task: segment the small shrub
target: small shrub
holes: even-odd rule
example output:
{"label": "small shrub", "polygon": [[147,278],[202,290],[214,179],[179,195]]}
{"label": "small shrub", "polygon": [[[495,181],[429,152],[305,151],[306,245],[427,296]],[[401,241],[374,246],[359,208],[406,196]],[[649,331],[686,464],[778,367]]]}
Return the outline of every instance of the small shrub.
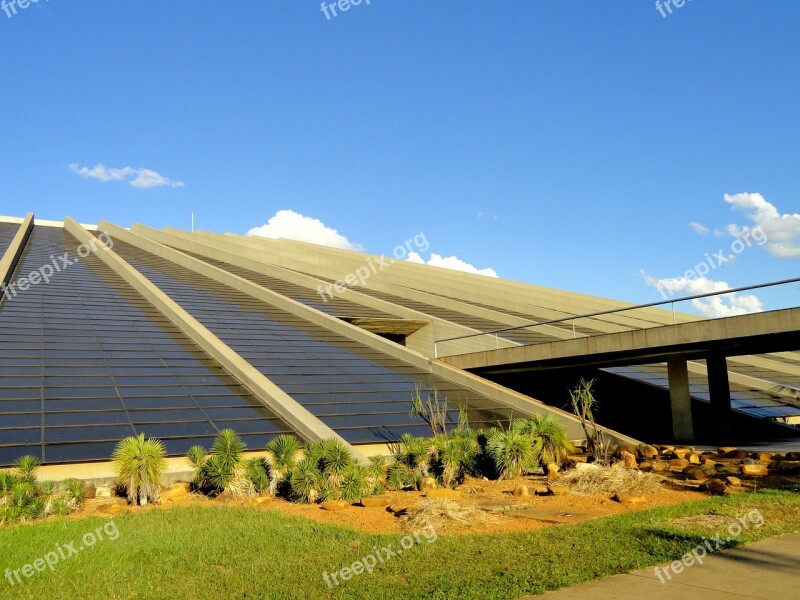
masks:
{"label": "small shrub", "polygon": [[264,460],[260,458],[252,458],[245,461],[245,475],[253,484],[255,491],[259,493],[270,487],[270,480],[266,469]]}
{"label": "small shrub", "polygon": [[497,519],[485,511],[473,505],[463,505],[448,499],[435,499],[433,500],[424,500],[401,517],[405,528],[411,531],[419,531],[429,527],[436,531],[444,531],[455,526],[475,527],[484,525]]}
{"label": "small shrub", "polygon": [[138,436],[126,438],[119,442],[113,454],[117,476],[117,480],[125,489],[129,503],[142,505],[146,505],[150,501],[157,502],[159,498],[159,486],[166,468],[166,453],[163,443],[156,439],[145,439],[143,433]]}
{"label": "small shrub", "polygon": [[296,437],[289,435],[281,435],[270,441],[266,448],[267,452],[266,462],[269,468],[270,483],[269,490],[270,495],[274,496],[277,495],[280,485],[287,479],[288,475],[302,457],[302,449],[300,441]]}
{"label": "small shrub", "polygon": [[623,468],[602,466],[598,464],[590,464],[578,469],[571,470],[564,474],[561,481],[571,485],[571,493],[578,495],[586,495],[601,494],[605,495],[622,494],[644,494],[654,492],[661,488],[659,475]]}
{"label": "small shrub", "polygon": [[295,465],[289,476],[292,497],[307,503],[315,503],[320,497],[323,485],[323,477],[318,468],[317,461],[312,458],[305,458]]}
{"label": "small shrub", "polygon": [[508,430],[494,430],[487,439],[486,444],[487,451],[493,460],[500,477],[508,479],[514,478],[535,468],[536,457],[530,436],[521,432],[519,428],[512,425]]}

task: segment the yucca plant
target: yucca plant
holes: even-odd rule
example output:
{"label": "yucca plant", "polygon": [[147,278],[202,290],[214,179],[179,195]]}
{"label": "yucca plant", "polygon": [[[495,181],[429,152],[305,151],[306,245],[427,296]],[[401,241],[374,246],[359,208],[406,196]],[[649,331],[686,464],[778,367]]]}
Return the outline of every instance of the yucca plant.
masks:
{"label": "yucca plant", "polygon": [[535,458],[542,468],[546,469],[547,464],[554,463],[561,464],[574,449],[567,436],[566,428],[558,422],[553,415],[534,415],[529,419],[517,422],[520,432],[529,435],[532,440]]}
{"label": "yucca plant", "polygon": [[386,484],[387,488],[393,491],[397,491],[415,485],[417,478],[412,469],[405,464],[400,462],[396,462],[388,467],[386,479]]}
{"label": "yucca plant", "polygon": [[26,455],[19,458],[13,463],[16,470],[18,479],[23,482],[35,483],[37,479],[37,473],[40,463],[37,457],[30,455]]}
{"label": "yucca plant", "polygon": [[187,455],[187,459],[195,470],[191,482],[192,488],[198,491],[203,491],[207,489],[208,483],[206,476],[205,464],[208,458],[208,451],[200,445],[196,445],[189,448]]}
{"label": "yucca plant", "polygon": [[354,461],[350,451],[343,441],[337,438],[322,440],[320,446],[321,454],[319,460],[319,466],[321,471],[333,488],[338,488],[347,472],[352,468]]}
{"label": "yucca plant", "polygon": [[289,435],[281,435],[271,440],[266,447],[267,453],[266,462],[269,468],[270,483],[269,484],[269,492],[271,496],[277,495],[279,487],[287,478],[292,469],[302,457],[302,446],[300,441],[296,437]]}
{"label": "yucca plant", "polygon": [[385,490],[387,474],[387,460],[385,456],[381,455],[369,457],[369,465],[364,469],[365,481],[368,491],[368,495],[372,495],[381,493]]}
{"label": "yucca plant", "polygon": [[429,476],[431,468],[431,444],[424,439],[415,437],[409,434],[403,434],[400,441],[396,446],[394,457],[396,462],[404,464],[412,470],[416,479]]}
{"label": "yucca plant", "polygon": [[63,499],[67,511],[72,512],[81,507],[85,499],[86,493],[86,487],[84,482],[74,479],[69,479],[64,482]]}
{"label": "yucca plant", "polygon": [[117,480],[126,490],[128,502],[134,504],[145,505],[150,501],[157,502],[159,498],[159,485],[166,469],[166,453],[163,443],[156,439],[145,439],[144,434],[126,438],[119,442],[112,456],[114,461],[117,474]]}
{"label": "yucca plant", "polygon": [[215,440],[205,464],[205,476],[211,486],[220,492],[227,492],[237,498],[255,496],[255,488],[252,482],[248,479],[245,466],[242,461],[242,457],[247,447],[236,432],[230,429],[222,430]]}
{"label": "yucca plant", "polygon": [[352,465],[346,472],[341,480],[340,489],[342,499],[352,504],[358,502],[364,497],[370,495],[366,479],[365,469],[358,465]]}
{"label": "yucca plant", "polygon": [[0,471],[0,504],[6,503],[11,492],[15,484],[19,482],[18,478],[8,471]]}
{"label": "yucca plant", "polygon": [[317,461],[311,458],[305,458],[298,463],[292,470],[289,476],[292,495],[296,498],[309,503],[314,503],[319,499],[323,485],[323,476],[319,471]]}
{"label": "yucca plant", "polygon": [[489,435],[486,442],[486,450],[492,458],[500,478],[512,479],[534,468],[536,458],[530,436],[521,432],[513,424],[508,430],[496,430]]}
{"label": "yucca plant", "polygon": [[270,487],[270,480],[266,468],[264,460],[260,458],[252,458],[245,461],[244,465],[246,477],[252,482],[255,492],[259,493]]}

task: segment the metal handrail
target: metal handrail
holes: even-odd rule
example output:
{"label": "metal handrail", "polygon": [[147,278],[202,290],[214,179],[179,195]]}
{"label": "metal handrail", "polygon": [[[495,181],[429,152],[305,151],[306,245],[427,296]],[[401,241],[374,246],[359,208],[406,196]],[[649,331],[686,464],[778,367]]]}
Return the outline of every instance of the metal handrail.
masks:
{"label": "metal handrail", "polygon": [[560,318],[546,321],[534,322],[524,325],[503,328],[490,331],[442,339],[434,341],[434,354],[438,357],[437,346],[440,343],[489,335],[494,335],[515,330],[569,321],[573,321],[573,333],[575,337],[574,320],[584,318],[588,318],[669,304],[673,305],[673,323],[675,320],[674,303],[727,294],[800,282],[800,277],[761,284],[732,288],[722,291],[693,295],[680,298],[637,305]]}

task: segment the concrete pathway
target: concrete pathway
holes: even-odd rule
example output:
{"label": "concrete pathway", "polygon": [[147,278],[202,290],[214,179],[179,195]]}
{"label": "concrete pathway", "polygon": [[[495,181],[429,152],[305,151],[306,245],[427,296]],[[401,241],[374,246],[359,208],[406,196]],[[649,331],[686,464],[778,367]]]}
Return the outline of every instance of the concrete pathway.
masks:
{"label": "concrete pathway", "polygon": [[703,564],[689,567],[662,583],[651,568],[611,577],[537,596],[526,596],[523,600],[596,600],[600,598],[613,598],[617,600],[709,600],[759,599],[774,600],[800,600],[800,534],[792,534],[760,541],[730,550],[722,550],[706,557]]}

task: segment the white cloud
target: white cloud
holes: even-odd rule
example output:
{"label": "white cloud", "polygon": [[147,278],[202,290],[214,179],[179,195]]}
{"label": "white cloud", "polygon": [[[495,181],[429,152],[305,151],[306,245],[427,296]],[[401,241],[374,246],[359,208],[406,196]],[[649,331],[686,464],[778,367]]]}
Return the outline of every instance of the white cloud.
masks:
{"label": "white cloud", "polygon": [[286,209],[277,211],[266,224],[249,230],[246,235],[264,237],[274,239],[282,238],[306,242],[338,248],[354,250],[362,250],[361,246],[350,241],[334,229],[327,226],[318,219],[308,217],[291,210]]}
{"label": "white cloud", "polygon": [[102,164],[98,164],[91,168],[73,163],[68,168],[73,172],[83,177],[95,179],[105,182],[114,181],[129,181],[130,185],[142,189],[165,186],[176,188],[185,186],[184,182],[171,180],[150,169],[142,168],[135,168],[128,166],[121,168],[109,168]]}
{"label": "white cloud", "polygon": [[767,251],[776,257],[787,259],[800,257],[800,214],[781,214],[777,208],[758,193],[741,193],[732,195],[724,194],[724,200],[734,209],[740,210],[755,226],[753,227],[731,224],[727,226],[727,232],[734,237],[740,238],[751,232],[760,228],[762,234],[767,240],[764,245]]}
{"label": "white cloud", "polygon": [[490,268],[479,269],[473,265],[466,262],[454,256],[444,257],[436,253],[432,253],[430,258],[426,261],[416,252],[410,252],[406,259],[407,261],[422,264],[426,264],[464,272],[482,275],[497,278],[498,276],[494,270]]}
{"label": "white cloud", "polygon": [[479,211],[476,215],[477,220],[499,220],[499,216],[497,214],[493,214],[487,213],[483,211]]}
{"label": "white cloud", "polygon": [[[702,315],[713,318],[734,316],[759,312],[763,312],[763,305],[760,299],[751,294],[744,294],[730,293],[707,298],[697,299],[691,301],[695,309]],[[726,282],[712,280],[705,277],[695,277],[655,278],[641,271],[642,276],[647,284],[656,289],[667,299],[722,291],[731,288]]]}
{"label": "white cloud", "polygon": [[699,223],[691,221],[689,224],[692,229],[699,235],[706,235],[710,232],[709,228]]}

